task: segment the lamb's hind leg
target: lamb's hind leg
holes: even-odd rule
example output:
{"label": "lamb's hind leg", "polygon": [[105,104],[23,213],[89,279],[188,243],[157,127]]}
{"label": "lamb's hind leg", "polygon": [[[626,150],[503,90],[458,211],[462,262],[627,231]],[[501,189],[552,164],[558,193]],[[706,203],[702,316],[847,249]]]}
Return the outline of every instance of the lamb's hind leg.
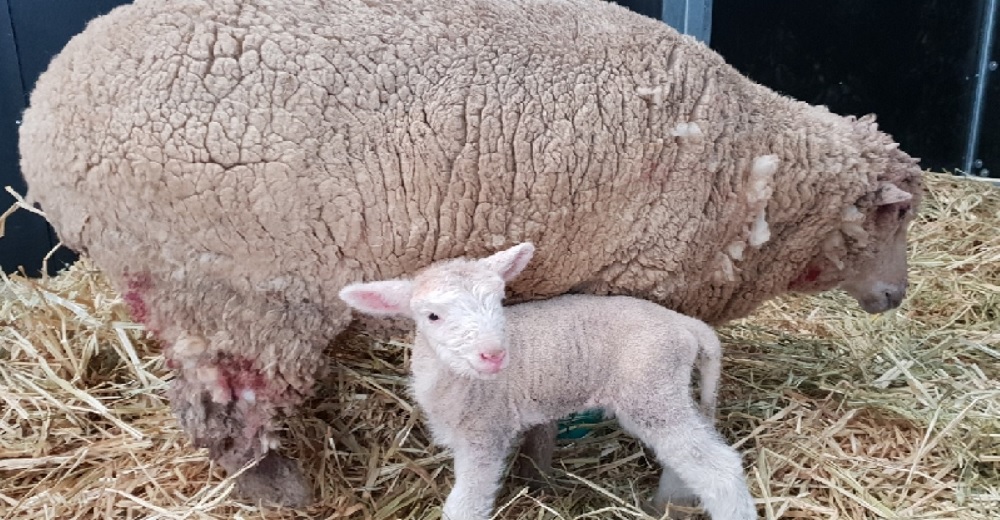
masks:
{"label": "lamb's hind leg", "polygon": [[[694,508],[698,501],[698,496],[670,466],[660,461],[663,466],[656,493],[649,512],[657,516],[661,515],[668,505],[677,507]],[[672,519],[686,518],[687,516],[672,507],[668,516]]]}
{"label": "lamb's hind leg", "polygon": [[640,438],[652,448],[662,465],[669,466],[672,472],[664,473],[653,504],[659,511],[663,511],[668,501],[674,502],[676,496],[683,500],[693,494],[699,498],[703,507],[713,520],[753,520],[757,518],[756,508],[746,483],[740,456],[711,426],[701,413],[692,405],[679,408],[663,406],[645,407],[618,414],[620,424]]}
{"label": "lamb's hind leg", "polygon": [[551,471],[551,466],[555,443],[558,432],[558,424],[556,420],[531,427],[526,431],[513,469],[513,474],[518,477],[527,480],[530,488],[535,489],[539,488]]}

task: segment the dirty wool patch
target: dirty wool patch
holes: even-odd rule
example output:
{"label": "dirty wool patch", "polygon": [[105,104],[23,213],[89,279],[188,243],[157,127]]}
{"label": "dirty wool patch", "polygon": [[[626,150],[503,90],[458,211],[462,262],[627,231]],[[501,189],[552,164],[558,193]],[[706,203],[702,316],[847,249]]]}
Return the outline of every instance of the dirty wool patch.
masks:
{"label": "dirty wool patch", "polygon": [[[1000,517],[1000,190],[985,184],[932,174],[926,204],[912,231],[911,293],[901,309],[879,317],[867,316],[844,294],[784,298],[765,305],[750,318],[720,329],[726,349],[719,429],[743,453],[748,479],[763,518],[858,519],[880,518],[993,519]],[[452,480],[449,454],[428,443],[428,432],[404,391],[408,345],[378,342],[355,333],[330,355],[331,375],[300,416],[286,421],[284,450],[302,461],[314,480],[319,503],[304,511],[284,511],[230,501],[231,483],[180,431],[163,396],[170,379],[156,344],[128,315],[122,301],[86,257],[55,278],[31,280],[13,274],[0,280],[0,520],[83,519],[436,518]],[[607,420],[582,438],[560,442],[553,485],[547,491],[531,493],[510,477],[498,502],[498,518],[645,518],[640,505],[655,488],[658,468],[646,449]]]}

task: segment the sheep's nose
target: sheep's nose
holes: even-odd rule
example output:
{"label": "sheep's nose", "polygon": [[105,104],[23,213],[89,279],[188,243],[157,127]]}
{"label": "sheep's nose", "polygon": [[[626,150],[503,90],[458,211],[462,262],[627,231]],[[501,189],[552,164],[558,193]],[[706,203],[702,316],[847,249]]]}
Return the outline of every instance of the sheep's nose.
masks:
{"label": "sheep's nose", "polygon": [[506,354],[505,350],[499,349],[493,349],[480,352],[480,358],[485,361],[492,364],[499,364],[504,358]]}
{"label": "sheep's nose", "polygon": [[905,296],[906,292],[905,288],[902,290],[895,290],[885,291],[884,296],[885,294],[888,309],[893,309],[899,307],[903,300]]}

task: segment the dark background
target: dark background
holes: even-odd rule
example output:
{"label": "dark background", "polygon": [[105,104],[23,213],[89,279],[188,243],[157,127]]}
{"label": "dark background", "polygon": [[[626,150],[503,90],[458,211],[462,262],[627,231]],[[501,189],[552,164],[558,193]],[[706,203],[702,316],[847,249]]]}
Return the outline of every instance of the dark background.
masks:
{"label": "dark background", "polygon": [[[17,126],[31,91],[38,77],[46,68],[51,57],[58,53],[71,37],[83,30],[89,20],[127,2],[116,0],[0,0],[0,191],[9,186],[22,195],[27,191],[18,167]],[[40,274],[43,258],[59,242],[56,234],[41,217],[20,209],[7,219],[4,237],[0,238],[0,267],[7,273],[23,268],[30,275]],[[49,261],[49,272],[53,273],[75,260],[76,255],[61,247]],[[0,214],[15,201],[5,190],[0,193]]]}
{"label": "dark background", "polygon": [[[667,0],[614,0],[638,12],[661,20],[684,12],[685,7],[709,5],[710,34],[696,34],[748,77],[780,92],[813,104],[821,104],[840,114],[876,113],[881,128],[894,136],[908,153],[921,158],[925,169],[951,171],[964,167],[979,47],[983,35],[980,29],[987,0]],[[18,169],[17,124],[37,77],[56,53],[93,18],[127,1],[119,0],[0,0],[0,188],[9,185],[23,195],[25,188]],[[19,210],[7,220],[5,237],[0,240],[0,266],[7,273],[23,267],[31,276],[39,273],[43,256],[59,241],[49,226],[38,216]],[[1000,71],[990,74],[983,111],[980,142],[976,156],[984,165],[971,173],[1000,177]],[[55,272],[76,257],[63,249],[50,261],[49,272]],[[6,192],[0,192],[0,213],[14,202]],[[991,51],[997,56],[996,40]]]}
{"label": "dark background", "polygon": [[[753,80],[808,103],[828,106],[833,113],[862,115],[876,112],[879,126],[899,140],[902,149],[922,159],[923,167],[936,171],[962,168],[973,96],[981,11],[986,2],[945,0],[715,0],[711,46]],[[996,165],[1000,142],[994,115],[992,129],[981,142]],[[1000,99],[994,94],[991,109],[996,115]],[[995,93],[998,82],[991,81]],[[1000,173],[999,163],[993,173]]]}

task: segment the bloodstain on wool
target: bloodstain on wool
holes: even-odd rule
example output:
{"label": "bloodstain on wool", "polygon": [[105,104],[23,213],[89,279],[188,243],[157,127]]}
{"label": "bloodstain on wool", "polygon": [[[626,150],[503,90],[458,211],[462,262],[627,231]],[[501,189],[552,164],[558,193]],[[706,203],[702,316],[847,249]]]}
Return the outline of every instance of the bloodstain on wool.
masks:
{"label": "bloodstain on wool", "polygon": [[146,303],[144,295],[151,289],[152,285],[151,280],[148,273],[140,273],[136,274],[125,274],[126,289],[123,295],[123,299],[128,307],[131,315],[133,319],[141,323],[146,324],[149,316],[149,310]]}
{"label": "bloodstain on wool", "polygon": [[813,266],[809,266],[805,271],[789,283],[789,289],[793,289],[805,286],[816,281],[821,276],[822,272],[820,268]]}
{"label": "bloodstain on wool", "polygon": [[253,393],[254,399],[258,399],[266,395],[269,388],[267,377],[256,367],[253,361],[247,358],[228,355],[222,355],[215,363],[219,376],[218,383],[223,389],[227,390],[233,399],[245,399],[249,392]]}
{"label": "bloodstain on wool", "polygon": [[[151,321],[151,317],[150,310],[146,301],[146,296],[152,288],[152,282],[148,273],[143,272],[135,274],[126,273],[124,276],[126,287],[122,297],[128,308],[131,316],[133,320],[144,325],[147,331],[155,337],[160,336],[160,329],[155,326]],[[167,346],[163,348],[166,350]]]}

